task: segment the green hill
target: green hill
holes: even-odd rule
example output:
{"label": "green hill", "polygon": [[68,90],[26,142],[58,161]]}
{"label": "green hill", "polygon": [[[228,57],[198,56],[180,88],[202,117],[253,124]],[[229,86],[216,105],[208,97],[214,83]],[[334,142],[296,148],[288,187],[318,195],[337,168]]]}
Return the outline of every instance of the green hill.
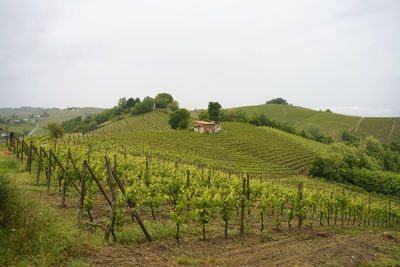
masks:
{"label": "green hill", "polygon": [[65,121],[81,116],[84,118],[84,117],[98,113],[102,111],[103,110],[102,108],[86,107],[84,108],[62,109],[56,109],[46,110],[46,115],[36,119],[38,123],[39,127],[37,131],[35,131],[35,134],[41,134],[45,132],[45,131],[42,126],[48,125],[46,124],[56,122],[61,124],[64,120]]}
{"label": "green hill", "polygon": [[166,130],[170,129],[168,122],[168,113],[161,111],[157,110],[152,112],[143,114],[142,115],[134,116],[129,115],[122,119],[117,121],[109,121],[102,124],[98,129],[93,132],[97,133],[117,133],[123,131],[130,131],[130,132],[134,131],[157,130]]}
{"label": "green hill", "polygon": [[[171,160],[179,160],[191,164],[202,164],[236,172],[247,172],[252,174],[289,175],[306,172],[319,151],[323,150],[326,145],[289,134],[267,127],[257,127],[250,124],[226,122],[222,124],[222,131],[214,134],[201,134],[186,130],[160,130],[162,123],[161,113],[152,112],[144,115],[109,124],[103,128],[106,133],[117,133],[103,135],[106,141],[113,143],[123,143],[135,152],[153,154]],[[151,120],[144,122],[145,116]],[[98,133],[103,133],[102,129],[98,129]],[[154,130],[138,130],[146,128]]]}
{"label": "green hill", "polygon": [[329,112],[317,111],[295,106],[272,104],[262,104],[264,105],[249,106],[234,108],[229,110],[241,110],[249,116],[255,113],[264,113],[268,119],[272,119],[281,122],[286,122],[290,125],[295,127],[300,130],[304,130],[311,126],[315,126],[319,128],[324,135],[330,136],[336,141],[341,141],[341,135],[344,130],[350,131],[359,136],[363,137],[371,135],[381,141],[386,143],[394,141],[400,143],[400,118],[384,118],[376,117],[364,118],[357,116],[350,116]]}

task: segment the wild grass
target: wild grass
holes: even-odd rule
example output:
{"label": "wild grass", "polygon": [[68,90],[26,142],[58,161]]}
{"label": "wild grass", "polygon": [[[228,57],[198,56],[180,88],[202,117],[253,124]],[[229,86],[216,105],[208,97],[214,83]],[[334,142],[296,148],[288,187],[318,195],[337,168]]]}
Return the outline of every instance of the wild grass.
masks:
{"label": "wild grass", "polygon": [[26,174],[19,171],[24,167],[13,158],[1,156],[0,161],[0,250],[0,266],[47,266],[63,264],[74,266],[84,266],[85,264],[80,258],[80,253],[83,242],[87,242],[96,245],[101,244],[102,237],[102,233],[98,232],[90,232],[82,228],[78,225],[76,217],[70,211],[66,210],[57,209],[39,201],[32,192],[20,189],[16,190],[16,184],[21,183],[26,179]]}

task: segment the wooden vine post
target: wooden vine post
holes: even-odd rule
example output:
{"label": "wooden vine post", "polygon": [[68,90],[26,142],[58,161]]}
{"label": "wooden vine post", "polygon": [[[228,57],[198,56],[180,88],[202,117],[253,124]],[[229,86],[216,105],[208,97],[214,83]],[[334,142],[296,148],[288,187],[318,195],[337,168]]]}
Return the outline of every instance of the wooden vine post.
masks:
{"label": "wooden vine post", "polygon": [[[130,208],[132,214],[133,214],[142,230],[146,237],[149,242],[153,241],[152,240],[141,219],[135,210],[135,204],[133,203],[129,200],[127,200],[127,203]],[[122,194],[125,195],[125,189],[114,170],[112,170],[113,175],[116,182],[120,189]]]}
{"label": "wooden vine post", "polygon": [[62,202],[61,206],[64,207],[66,207],[65,200],[66,194],[66,190],[68,178],[67,173],[69,165],[70,151],[69,149],[68,149],[66,161],[66,165],[65,165],[63,181],[62,196]]}
{"label": "wooden vine post", "polygon": [[249,217],[251,213],[251,209],[250,194],[250,176],[248,172],[247,175],[247,187],[246,194],[248,205],[248,215]]}
{"label": "wooden vine post", "polygon": [[21,142],[21,150],[20,161],[23,162],[24,152],[24,137]]}
{"label": "wooden vine post", "polygon": [[303,184],[301,181],[298,185],[298,214],[299,212],[298,221],[298,227],[301,228],[304,219],[302,213],[302,202],[301,204],[303,197]]}
{"label": "wooden vine post", "polygon": [[50,190],[50,186],[51,172],[52,161],[51,160],[52,151],[50,148],[48,158],[48,165],[47,180],[47,192],[51,191]]}
{"label": "wooden vine post", "polygon": [[[80,196],[79,209],[78,222],[81,223],[82,223],[83,217],[83,212],[85,193],[86,175],[86,161],[84,161],[82,168],[83,168],[82,172],[81,181],[81,187]],[[72,157],[71,160],[72,162]]]}
{"label": "wooden vine post", "polygon": [[115,243],[116,239],[114,232],[115,218],[115,212],[117,200],[116,192],[115,187],[115,182],[113,178],[112,169],[110,161],[107,155],[105,157],[108,173],[108,178],[111,192],[112,196],[112,200],[111,209],[109,217],[109,222],[107,225],[104,238],[104,242],[109,242],[110,232],[112,235]]}
{"label": "wooden vine post", "polygon": [[41,169],[42,163],[42,148],[43,150],[42,146],[40,146],[38,158],[38,162],[37,173],[36,185],[39,185],[39,181]]}
{"label": "wooden vine post", "polygon": [[246,189],[246,180],[243,176],[242,181],[242,190],[243,188],[242,195],[241,212],[240,232],[241,235],[245,234],[244,233],[244,223],[245,211],[245,207]]}
{"label": "wooden vine post", "polygon": [[28,156],[26,168],[26,171],[30,171],[28,172],[31,173],[32,155],[33,145],[33,141],[30,141],[29,149],[28,152]]}

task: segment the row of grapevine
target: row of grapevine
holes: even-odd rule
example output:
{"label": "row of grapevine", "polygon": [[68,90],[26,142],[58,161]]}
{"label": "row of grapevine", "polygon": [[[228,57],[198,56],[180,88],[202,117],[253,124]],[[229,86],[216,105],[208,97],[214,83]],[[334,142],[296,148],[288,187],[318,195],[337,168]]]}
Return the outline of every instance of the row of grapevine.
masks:
{"label": "row of grapevine", "polygon": [[[245,232],[245,210],[257,212],[261,230],[265,229],[264,222],[265,217],[272,218],[275,228],[280,229],[284,223],[291,227],[294,221],[300,228],[307,221],[323,224],[333,224],[367,226],[396,227],[400,226],[400,207],[398,203],[347,191],[338,187],[331,190],[321,190],[313,184],[299,184],[294,186],[276,181],[260,181],[246,176],[201,169],[189,165],[177,164],[153,158],[136,156],[110,149],[107,155],[115,155],[113,168],[106,164],[102,139],[91,138],[89,144],[80,141],[42,144],[33,142],[29,145],[17,139],[16,145],[9,145],[20,159],[24,154],[27,161],[27,170],[32,170],[28,166],[36,161],[46,173],[48,187],[50,178],[55,168],[58,185],[65,190],[81,190],[82,205],[89,216],[96,207],[96,196],[103,195],[115,213],[111,220],[118,226],[123,222],[127,210],[138,212],[150,212],[154,218],[163,205],[169,210],[169,220],[175,223],[177,231],[177,241],[179,241],[179,230],[183,223],[188,224],[196,222],[203,228],[203,240],[206,236],[208,223],[212,220],[222,220],[224,224],[224,234],[228,235],[230,223],[234,220],[240,220],[240,232]],[[112,190],[110,176],[121,183],[120,189],[115,192],[116,196],[110,197]],[[86,169],[91,173],[82,180],[82,171]],[[34,151],[42,151],[48,160],[41,159],[41,154]],[[73,167],[68,168],[69,159],[73,163]]]}

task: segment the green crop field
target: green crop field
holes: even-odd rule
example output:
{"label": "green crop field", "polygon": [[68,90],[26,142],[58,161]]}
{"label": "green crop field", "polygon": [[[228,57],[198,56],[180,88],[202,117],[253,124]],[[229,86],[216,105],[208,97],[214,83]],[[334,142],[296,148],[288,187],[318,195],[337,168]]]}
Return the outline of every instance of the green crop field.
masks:
{"label": "green crop field", "polygon": [[[318,111],[295,106],[291,106],[274,104],[263,104],[265,105],[260,105],[240,107],[231,109],[232,110],[242,110],[249,116],[255,113],[263,113],[268,117],[266,118],[282,122],[286,122],[290,125],[300,130],[304,130],[311,126],[315,126],[319,128],[322,133],[327,136],[331,136],[336,141],[341,141],[342,132],[345,130],[351,131],[355,134],[362,137],[368,136],[372,136],[383,142],[387,143],[393,141],[400,143],[400,118],[386,118],[380,117],[368,118],[364,118],[357,129],[357,126],[362,117],[356,116],[351,116],[328,112]],[[391,131],[392,131],[392,135],[389,137]]]}
{"label": "green crop field", "polygon": [[48,115],[49,116],[41,117],[37,119],[36,119],[39,125],[39,127],[35,134],[41,134],[45,132],[45,131],[42,126],[48,125],[46,124],[56,122],[61,124],[63,122],[74,118],[80,116],[84,117],[98,113],[102,111],[104,109],[99,108],[87,107],[83,108],[75,109],[56,109],[48,110],[46,111]]}
{"label": "green crop field", "polygon": [[95,131],[97,133],[115,133],[123,131],[129,131],[133,132],[133,131],[156,130],[166,130],[170,129],[168,122],[168,114],[164,112],[160,111],[155,111],[137,116],[130,116],[126,118],[113,122],[107,122],[103,124],[100,128]]}
{"label": "green crop field", "polygon": [[304,120],[322,112],[315,111],[313,110],[295,106],[291,106],[274,104],[249,106],[234,108],[231,110],[242,110],[250,116],[255,113],[263,113],[270,119],[275,120],[281,122],[286,122],[293,125],[300,121]]}
{"label": "green crop field", "polygon": [[[373,136],[382,142],[400,141],[400,133],[398,124],[400,120],[399,118],[376,118],[368,117],[363,119],[358,128],[354,133],[358,135],[363,137],[371,135]],[[393,126],[394,126],[392,135],[390,138],[389,136]]]}
{"label": "green crop field", "polygon": [[[305,172],[310,166],[316,155],[316,151],[323,149],[325,145],[266,127],[256,127],[251,124],[222,122],[222,131],[214,134],[201,134],[190,131],[162,130],[164,131],[130,130],[130,127],[138,127],[139,123],[129,124],[125,121],[110,124],[105,127],[105,133],[115,132],[116,134],[103,135],[104,141],[110,144],[124,143],[135,152],[154,154],[172,160],[179,160],[191,164],[202,164],[236,172],[248,172],[254,174],[267,174],[274,175],[293,174]],[[159,122],[161,114],[151,113],[148,116]],[[148,122],[139,128],[148,127]],[[139,120],[140,116],[134,118],[130,120]],[[102,128],[97,132],[102,134]],[[161,127],[152,127],[159,129]]]}

